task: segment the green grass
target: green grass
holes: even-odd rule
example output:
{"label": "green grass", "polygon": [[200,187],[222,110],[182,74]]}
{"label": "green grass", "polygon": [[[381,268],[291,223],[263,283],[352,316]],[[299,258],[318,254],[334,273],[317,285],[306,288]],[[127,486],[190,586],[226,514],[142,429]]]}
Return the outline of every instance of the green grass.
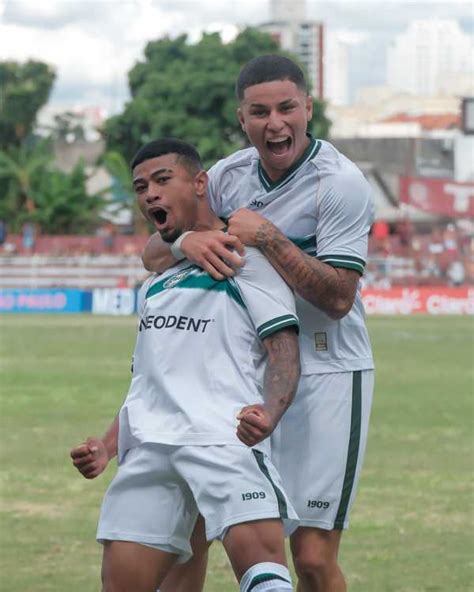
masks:
{"label": "green grass", "polygon": [[[376,390],[367,458],[349,532],[344,535],[340,558],[352,592],[465,592],[473,589],[474,572],[473,503],[472,472],[474,466],[473,415],[473,319],[458,317],[387,317],[368,320],[377,363]],[[119,407],[128,387],[130,360],[135,337],[135,319],[127,318],[80,316],[4,315],[0,319],[1,460],[0,589],[10,592],[87,592],[99,589],[100,547],[93,541],[101,496],[115,469],[110,466],[105,477],[86,482],[70,466],[68,449],[89,435],[101,435]],[[220,545],[214,544],[205,592],[225,592],[238,589]]]}

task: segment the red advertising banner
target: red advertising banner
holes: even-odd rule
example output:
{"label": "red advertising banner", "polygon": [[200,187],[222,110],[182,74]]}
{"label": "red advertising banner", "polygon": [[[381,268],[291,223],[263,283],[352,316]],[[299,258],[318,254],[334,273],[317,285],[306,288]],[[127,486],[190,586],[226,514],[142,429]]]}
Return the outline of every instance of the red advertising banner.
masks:
{"label": "red advertising banner", "polygon": [[409,204],[425,212],[453,217],[474,217],[474,183],[458,183],[452,180],[446,179],[438,179],[418,177],[410,177],[400,176],[399,198],[402,203]]}
{"label": "red advertising banner", "polygon": [[445,288],[441,287],[374,289],[366,288],[361,291],[366,314],[408,315],[420,313],[435,315],[447,315],[451,314],[462,315],[474,315],[474,287]]}

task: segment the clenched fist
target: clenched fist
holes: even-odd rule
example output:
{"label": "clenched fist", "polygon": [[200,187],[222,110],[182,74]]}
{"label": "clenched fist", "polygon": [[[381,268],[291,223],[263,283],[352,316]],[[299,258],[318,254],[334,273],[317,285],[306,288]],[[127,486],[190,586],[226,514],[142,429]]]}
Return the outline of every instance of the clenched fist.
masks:
{"label": "clenched fist", "polygon": [[240,421],[237,428],[237,437],[245,444],[249,446],[253,446],[260,442],[271,434],[275,427],[275,423],[267,409],[263,406],[259,404],[255,404],[242,408],[237,417]]}
{"label": "clenched fist", "polygon": [[104,443],[100,438],[89,437],[85,442],[73,448],[70,453],[73,464],[82,475],[88,479],[93,479],[102,473],[105,469],[109,461],[108,453]]}

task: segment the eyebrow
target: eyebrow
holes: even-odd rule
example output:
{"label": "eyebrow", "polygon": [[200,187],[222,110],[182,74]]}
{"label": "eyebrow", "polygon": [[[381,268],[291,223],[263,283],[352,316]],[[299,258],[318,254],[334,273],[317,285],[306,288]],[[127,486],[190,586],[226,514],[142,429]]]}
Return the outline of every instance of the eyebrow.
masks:
{"label": "eyebrow", "polygon": [[[168,168],[162,168],[155,171],[151,174],[151,177],[165,173],[173,173],[173,170]],[[145,180],[141,177],[136,177],[132,182],[134,185],[139,182]]]}
{"label": "eyebrow", "polygon": [[[264,104],[256,103],[249,103],[249,107],[256,108],[268,108],[268,105]],[[277,104],[279,107],[290,103],[294,101],[295,99],[291,97],[292,98],[285,99]]]}

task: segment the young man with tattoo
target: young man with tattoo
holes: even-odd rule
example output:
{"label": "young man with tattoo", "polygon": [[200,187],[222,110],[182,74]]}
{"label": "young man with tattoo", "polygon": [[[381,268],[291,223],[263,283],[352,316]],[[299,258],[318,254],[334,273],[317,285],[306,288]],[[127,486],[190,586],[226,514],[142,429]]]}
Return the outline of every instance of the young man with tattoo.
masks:
{"label": "young man with tattoo", "polygon": [[[110,459],[118,454],[119,468],[104,497],[96,538],[104,545],[102,570],[103,592],[155,592],[174,564],[191,556],[190,538],[199,513],[204,518],[207,540],[221,539],[242,591],[286,592],[293,590],[285,556],[283,524],[295,528],[297,518],[268,455],[269,437],[295,395],[300,372],[298,340],[298,323],[292,291],[258,249],[248,249],[246,265],[233,277],[220,282],[188,260],[179,262],[162,274],[150,277],[140,290],[141,308],[130,389],[118,415],[103,438],[89,438],[70,452],[75,466],[86,478],[94,478],[104,470]],[[147,144],[137,153],[132,164],[133,182],[141,211],[152,222],[164,241],[172,243],[185,232],[225,231],[225,224],[210,210],[207,199],[207,177],[195,148],[178,140],[162,139]]]}
{"label": "young man with tattoo", "polygon": [[[342,532],[348,525],[349,512],[354,500],[365,450],[373,388],[373,362],[359,288],[359,279],[364,269],[373,210],[370,187],[357,167],[327,142],[314,139],[306,133],[312,114],[312,102],[301,70],[288,58],[269,55],[253,59],[243,67],[236,85],[239,120],[253,147],[238,152],[218,162],[209,171],[209,193],[213,211],[228,221],[228,233],[195,233],[180,237],[173,251],[200,266],[215,278],[231,277],[247,260],[240,258],[242,245],[258,247],[297,294],[297,309],[301,324],[300,340],[302,375],[296,397],[273,439],[272,456],[300,518],[300,526],[290,539],[300,592],[345,592],[346,584],[337,559]],[[143,258],[147,269],[163,270],[176,259],[155,235],[150,240]],[[171,588],[162,587],[164,592],[199,592],[200,588],[186,584],[186,575],[199,567],[191,565],[184,567]]]}

